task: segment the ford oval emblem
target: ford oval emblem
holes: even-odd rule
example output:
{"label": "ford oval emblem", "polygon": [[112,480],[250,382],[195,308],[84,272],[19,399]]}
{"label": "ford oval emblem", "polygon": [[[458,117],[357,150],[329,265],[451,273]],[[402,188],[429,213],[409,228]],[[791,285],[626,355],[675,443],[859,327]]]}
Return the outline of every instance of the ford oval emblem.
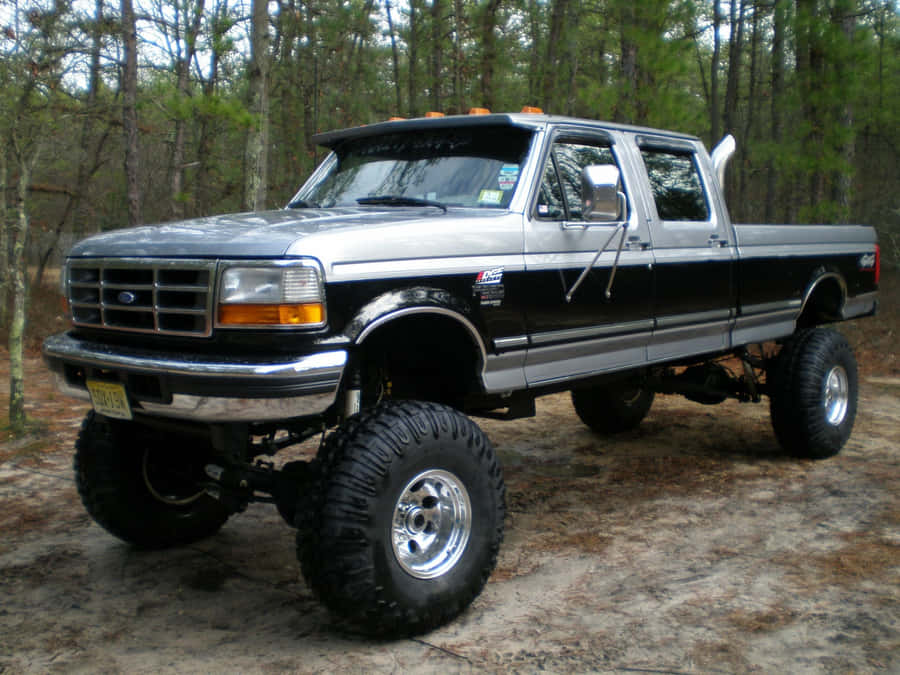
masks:
{"label": "ford oval emblem", "polygon": [[121,304],[130,305],[136,301],[137,297],[135,293],[128,291],[122,291],[117,295],[118,300]]}

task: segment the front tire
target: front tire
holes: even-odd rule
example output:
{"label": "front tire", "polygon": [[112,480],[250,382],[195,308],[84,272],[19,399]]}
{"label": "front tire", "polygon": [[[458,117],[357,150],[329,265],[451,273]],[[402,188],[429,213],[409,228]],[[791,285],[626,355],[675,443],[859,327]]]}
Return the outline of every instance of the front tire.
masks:
{"label": "front tire", "polygon": [[490,441],[474,423],[451,407],[433,403],[388,401],[349,420],[326,443],[320,456],[316,496],[304,503],[307,513],[298,513],[298,555],[304,576],[315,593],[331,611],[365,634],[398,637],[423,633],[451,621],[479,595],[495,565],[503,535],[505,486]]}
{"label": "front tire", "polygon": [[774,367],[770,393],[770,412],[775,435],[783,449],[796,456],[815,459],[831,457],[839,452],[851,434],[857,408],[858,388],[857,364],[852,350],[844,337],[834,329],[817,328],[800,332],[783,347]]}
{"label": "front tire", "polygon": [[74,462],[76,484],[84,506],[95,521],[113,535],[139,548],[162,548],[190,543],[214,534],[227,520],[229,513],[220,503],[208,496],[198,484],[203,478],[202,470],[207,457],[182,439],[143,428],[137,425],[109,420],[91,411],[85,418],[77,441]]}

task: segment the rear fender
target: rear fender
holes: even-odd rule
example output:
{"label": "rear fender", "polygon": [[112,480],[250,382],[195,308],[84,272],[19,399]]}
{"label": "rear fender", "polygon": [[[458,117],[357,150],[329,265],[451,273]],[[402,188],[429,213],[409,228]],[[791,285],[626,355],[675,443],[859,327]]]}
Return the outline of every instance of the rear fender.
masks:
{"label": "rear fender", "polygon": [[805,291],[800,311],[798,315],[798,323],[805,316],[833,321],[841,319],[841,312],[847,298],[847,288],[846,281],[838,270],[822,266],[816,269],[813,273]]}

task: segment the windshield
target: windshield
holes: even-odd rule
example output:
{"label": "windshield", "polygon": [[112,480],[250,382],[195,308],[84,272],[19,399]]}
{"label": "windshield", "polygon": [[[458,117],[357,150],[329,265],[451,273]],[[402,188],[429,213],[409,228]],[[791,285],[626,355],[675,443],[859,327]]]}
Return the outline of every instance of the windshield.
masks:
{"label": "windshield", "polygon": [[361,203],[407,206],[423,200],[440,205],[491,208],[506,208],[511,201],[528,148],[531,131],[507,126],[408,131],[346,141],[335,148],[336,161],[327,173],[315,183],[304,187],[293,200],[292,205],[312,207],[357,206]]}

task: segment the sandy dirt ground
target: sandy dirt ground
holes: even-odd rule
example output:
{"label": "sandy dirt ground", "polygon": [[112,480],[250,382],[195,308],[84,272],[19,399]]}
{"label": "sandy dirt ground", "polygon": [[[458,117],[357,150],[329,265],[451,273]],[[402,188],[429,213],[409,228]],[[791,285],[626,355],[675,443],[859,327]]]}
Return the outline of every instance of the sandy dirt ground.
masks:
{"label": "sandy dirt ground", "polygon": [[797,461],[779,455],[765,405],[730,403],[708,408],[673,397],[660,397],[640,429],[614,438],[597,437],[579,423],[565,394],[539,400],[536,418],[505,423],[480,420],[501,456],[509,491],[506,537],[497,569],[485,590],[466,613],[450,625],[416,639],[379,643],[347,634],[315,601],[300,575],[294,552],[294,534],[271,507],[256,505],[233,517],[218,535],[193,546],[162,552],[136,552],[104,532],[83,512],[71,475],[72,442],[86,408],[53,393],[38,359],[28,360],[29,414],[44,425],[25,441],[0,445],[0,672],[181,673],[210,672],[535,672],[771,673],[900,672],[900,379],[864,377],[855,432],[842,454],[828,461]]}

